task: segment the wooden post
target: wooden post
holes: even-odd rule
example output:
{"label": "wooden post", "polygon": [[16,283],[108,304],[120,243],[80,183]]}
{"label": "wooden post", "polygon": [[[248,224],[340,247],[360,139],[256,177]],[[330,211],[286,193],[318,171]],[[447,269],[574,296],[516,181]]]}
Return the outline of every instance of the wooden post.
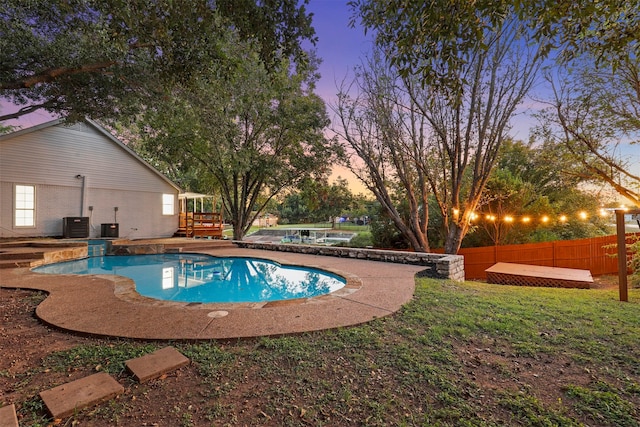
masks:
{"label": "wooden post", "polygon": [[620,301],[628,301],[627,273],[626,256],[626,241],[625,224],[624,217],[627,211],[620,209],[616,209],[615,212],[616,221],[617,239],[618,272],[619,282],[619,297]]}
{"label": "wooden post", "polygon": [[624,216],[628,214],[640,215],[640,209],[622,210],[624,209],[616,209],[615,212],[616,219],[617,241],[618,270],[619,282],[619,295],[620,301],[628,301],[627,269],[626,258],[626,238]]}

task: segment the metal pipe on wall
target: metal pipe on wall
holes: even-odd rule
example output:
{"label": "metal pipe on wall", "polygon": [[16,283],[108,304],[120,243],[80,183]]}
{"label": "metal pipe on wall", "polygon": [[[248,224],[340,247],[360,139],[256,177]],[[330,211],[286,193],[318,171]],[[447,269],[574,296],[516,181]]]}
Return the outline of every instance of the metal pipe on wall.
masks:
{"label": "metal pipe on wall", "polygon": [[82,180],[81,185],[81,191],[80,210],[80,217],[84,217],[84,209],[86,202],[86,189],[87,181],[86,176],[79,174],[77,176],[76,174],[76,179],[80,179]]}

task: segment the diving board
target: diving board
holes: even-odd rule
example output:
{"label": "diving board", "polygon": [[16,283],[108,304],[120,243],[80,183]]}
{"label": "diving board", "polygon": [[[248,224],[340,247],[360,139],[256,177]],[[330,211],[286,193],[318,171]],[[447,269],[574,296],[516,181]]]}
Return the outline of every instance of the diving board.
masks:
{"label": "diving board", "polygon": [[593,282],[590,270],[553,267],[500,262],[485,270],[488,283],[509,285],[524,286],[555,287],[588,289]]}

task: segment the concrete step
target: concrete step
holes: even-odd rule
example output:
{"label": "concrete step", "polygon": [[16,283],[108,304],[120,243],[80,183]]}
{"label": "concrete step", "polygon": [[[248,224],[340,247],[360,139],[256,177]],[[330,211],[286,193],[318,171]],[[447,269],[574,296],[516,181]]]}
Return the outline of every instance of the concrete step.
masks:
{"label": "concrete step", "polygon": [[39,265],[41,260],[27,259],[14,259],[10,260],[0,260],[0,269],[11,268],[27,268]]}
{"label": "concrete step", "polygon": [[44,252],[40,251],[24,251],[14,250],[12,251],[0,251],[0,260],[28,259],[44,259]]}
{"label": "concrete step", "polygon": [[5,427],[19,427],[19,426],[14,404],[9,405],[0,407],[0,426]]}
{"label": "concrete step", "polygon": [[140,383],[158,378],[164,374],[175,370],[190,363],[190,360],[179,352],[173,347],[169,346],[158,350],[147,355],[125,361],[125,366]]}
{"label": "concrete step", "polygon": [[82,409],[108,400],[124,392],[124,387],[117,382],[116,380],[106,373],[102,372],[85,377],[41,392],[40,395],[48,410],[54,419],[59,419],[67,417]]}

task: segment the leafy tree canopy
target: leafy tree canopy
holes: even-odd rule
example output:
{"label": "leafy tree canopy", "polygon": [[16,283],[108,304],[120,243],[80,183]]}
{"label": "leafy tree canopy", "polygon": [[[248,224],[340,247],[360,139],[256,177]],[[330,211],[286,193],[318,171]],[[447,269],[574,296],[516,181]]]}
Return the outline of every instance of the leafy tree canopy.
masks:
{"label": "leafy tree canopy", "polygon": [[0,126],[0,135],[3,134],[8,133],[12,131],[13,127],[9,126],[3,126],[1,123]]}
{"label": "leafy tree canopy", "polygon": [[384,47],[388,56],[404,75],[420,74],[426,84],[457,90],[459,83],[455,76],[456,71],[470,59],[468,53],[484,48],[482,35],[487,29],[495,27],[512,10],[528,25],[535,38],[544,45],[547,52],[554,48],[561,48],[560,58],[569,59],[586,51],[595,52],[597,57],[608,60],[616,58],[614,53],[631,46],[638,54],[640,49],[637,39],[640,28],[639,4],[637,0],[623,2],[616,0],[593,1],[589,0],[567,1],[536,0],[498,1],[437,0],[429,1],[397,0],[380,1],[373,0],[353,0],[348,3],[354,12],[351,25],[359,18],[366,31],[374,32],[377,44]]}
{"label": "leafy tree canopy", "polygon": [[279,222],[281,224],[292,224],[309,222],[309,212],[308,207],[300,192],[293,192],[286,195],[278,206],[278,212],[280,217]]}
{"label": "leafy tree canopy", "polygon": [[[574,160],[570,157],[562,154],[564,147],[547,143],[536,147],[534,144],[508,140],[501,148],[496,168],[487,184],[477,217],[473,222],[472,232],[466,236],[463,243],[464,247],[529,243],[547,241],[583,238],[601,235],[606,232],[606,224],[603,218],[594,215],[582,221],[576,214],[581,211],[596,212],[601,200],[592,191],[586,192],[580,189],[581,185],[586,183],[587,179],[572,172]],[[560,215],[568,215],[567,221],[559,221]],[[546,216],[548,221],[541,221]],[[514,221],[504,220],[508,217]]]}
{"label": "leafy tree canopy", "polygon": [[640,206],[640,176],[635,159],[623,153],[635,149],[640,140],[640,61],[633,51],[619,56],[616,65],[607,64],[595,66],[596,60],[589,54],[572,62],[572,67],[547,74],[546,78],[552,90],[549,107],[539,113],[541,125],[537,129],[540,138],[557,143],[562,148],[558,152],[572,160],[573,165],[569,170],[578,177],[596,179],[605,182],[634,205]]}
{"label": "leafy tree canopy", "polygon": [[137,117],[137,126],[143,133],[143,144],[147,156],[178,168],[184,177],[196,170],[200,181],[214,183],[221,194],[226,213],[225,217],[233,223],[234,239],[241,239],[272,198],[311,176],[324,176],[334,152],[322,133],[328,122],[324,102],[312,92],[309,80],[314,78],[312,67],[292,69],[287,58],[270,72],[260,56],[258,46],[240,39],[230,31],[224,43],[223,53],[228,60],[211,64],[204,76],[187,85],[176,85],[161,103],[145,110],[144,114]]}
{"label": "leafy tree canopy", "polygon": [[301,194],[307,205],[309,214],[309,219],[313,222],[329,222],[330,217],[335,224],[335,218],[350,210],[353,200],[353,196],[349,188],[346,180],[339,178],[335,182],[330,184],[327,179],[307,179],[302,186]]}
{"label": "leafy tree canopy", "polygon": [[5,0],[0,11],[0,96],[22,107],[17,113],[0,116],[0,121],[18,117],[40,109],[76,120],[88,115],[95,119],[104,119],[136,113],[142,105],[150,105],[164,88],[177,82],[184,84],[199,76],[211,64],[225,59],[219,43],[227,29],[233,28],[243,37],[257,43],[264,62],[271,70],[280,62],[280,58],[286,58],[301,66],[309,61],[301,46],[303,40],[315,41],[310,15],[306,13],[304,2],[300,5],[294,0],[275,0],[260,2],[245,0],[241,2],[196,0],[186,4],[169,0]]}

